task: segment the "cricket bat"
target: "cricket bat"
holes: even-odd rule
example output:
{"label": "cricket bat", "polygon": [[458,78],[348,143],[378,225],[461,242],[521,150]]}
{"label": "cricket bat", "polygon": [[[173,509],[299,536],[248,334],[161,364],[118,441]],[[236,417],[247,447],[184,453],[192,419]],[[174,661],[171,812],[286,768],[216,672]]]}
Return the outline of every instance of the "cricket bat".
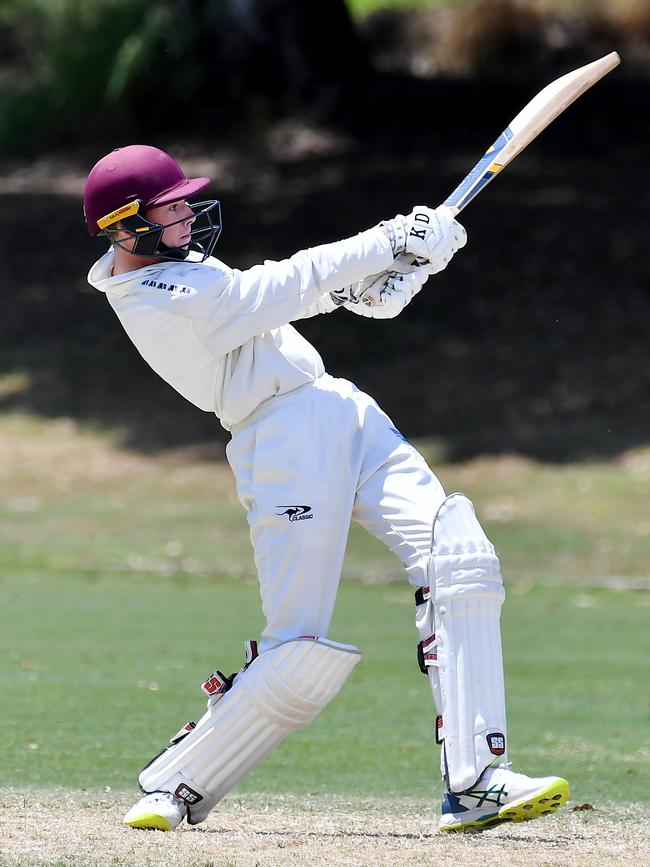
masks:
{"label": "cricket bat", "polygon": [[620,57],[615,51],[593,62],[568,73],[552,82],[540,91],[511,122],[444,203],[457,214],[498,174],[557,117],[586,91],[620,63]]}

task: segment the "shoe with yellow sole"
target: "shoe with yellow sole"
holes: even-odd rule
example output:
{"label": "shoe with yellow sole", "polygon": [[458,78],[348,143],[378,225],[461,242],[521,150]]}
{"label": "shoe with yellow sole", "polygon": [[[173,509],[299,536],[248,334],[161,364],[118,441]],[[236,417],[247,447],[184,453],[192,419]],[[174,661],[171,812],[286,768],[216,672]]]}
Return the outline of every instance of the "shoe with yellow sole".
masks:
{"label": "shoe with yellow sole", "polygon": [[443,797],[440,830],[444,832],[465,831],[479,831],[506,822],[522,822],[553,813],[569,799],[569,786],[567,781],[558,777],[532,778],[505,768],[487,768],[474,787],[456,794],[447,791]]}
{"label": "shoe with yellow sole", "polygon": [[186,805],[172,794],[165,792],[156,792],[146,795],[126,813],[123,823],[135,828],[170,831],[179,826],[187,812]]}

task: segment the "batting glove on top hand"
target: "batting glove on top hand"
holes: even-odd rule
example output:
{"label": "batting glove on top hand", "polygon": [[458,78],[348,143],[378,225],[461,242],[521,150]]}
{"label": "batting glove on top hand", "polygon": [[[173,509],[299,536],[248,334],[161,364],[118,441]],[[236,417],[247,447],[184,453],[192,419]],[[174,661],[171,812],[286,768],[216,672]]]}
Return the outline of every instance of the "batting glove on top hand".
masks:
{"label": "batting glove on top hand", "polygon": [[340,290],[330,293],[334,302],[361,316],[382,319],[395,318],[421,289],[431,273],[428,265],[416,266],[409,260],[413,257],[401,256],[393,264],[391,271],[369,277],[358,283]]}
{"label": "batting glove on top hand", "polygon": [[425,206],[416,206],[408,216],[398,215],[392,220],[382,223],[389,236],[395,257],[403,252],[412,255],[419,263],[427,266],[431,275],[443,270],[456,252],[466,244],[467,235],[463,226],[455,220],[451,209],[445,206],[440,206],[434,210]]}

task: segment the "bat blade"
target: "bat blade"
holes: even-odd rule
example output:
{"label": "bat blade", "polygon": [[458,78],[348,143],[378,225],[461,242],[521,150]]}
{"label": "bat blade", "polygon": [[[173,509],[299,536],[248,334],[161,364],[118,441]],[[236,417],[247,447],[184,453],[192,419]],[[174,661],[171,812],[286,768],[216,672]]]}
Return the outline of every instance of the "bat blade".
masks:
{"label": "bat blade", "polygon": [[620,63],[620,57],[615,51],[593,62],[570,72],[552,82],[540,91],[517,115],[444,203],[457,214],[506,166],[558,116],[585,92]]}

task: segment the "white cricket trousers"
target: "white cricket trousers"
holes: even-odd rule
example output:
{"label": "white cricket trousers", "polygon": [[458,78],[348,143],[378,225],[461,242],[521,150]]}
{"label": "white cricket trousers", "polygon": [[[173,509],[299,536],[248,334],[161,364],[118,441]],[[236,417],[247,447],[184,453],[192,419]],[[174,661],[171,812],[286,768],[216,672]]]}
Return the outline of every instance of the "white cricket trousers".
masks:
{"label": "white cricket trousers", "polygon": [[261,638],[260,651],[301,635],[327,636],[334,608],[351,519],[357,521],[391,548],[403,563],[410,583],[417,587],[428,584],[427,568],[430,559],[433,520],[445,497],[444,489],[419,453],[402,436],[376,402],[347,381],[324,374],[316,381],[270,401],[233,429],[226,453],[236,479],[238,496],[247,512],[266,624]]}

